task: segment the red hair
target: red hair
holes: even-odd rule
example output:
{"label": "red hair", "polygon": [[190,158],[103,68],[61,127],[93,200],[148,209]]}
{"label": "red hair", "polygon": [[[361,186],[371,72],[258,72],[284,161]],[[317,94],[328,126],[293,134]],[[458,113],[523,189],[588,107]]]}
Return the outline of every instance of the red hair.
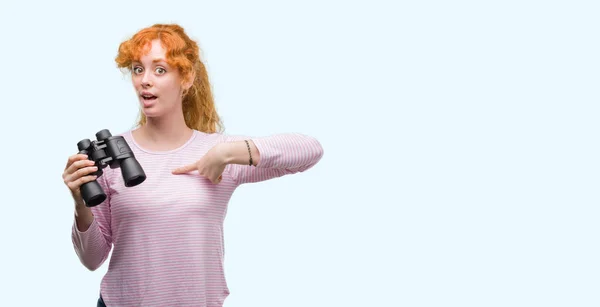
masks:
{"label": "red hair", "polygon": [[[182,107],[186,124],[190,128],[207,133],[222,132],[222,123],[215,106],[206,68],[200,57],[198,44],[187,35],[182,27],[176,24],[155,24],[139,31],[129,39],[120,44],[115,60],[119,68],[125,68],[130,71],[132,62],[138,60],[146,52],[149,45],[154,39],[159,39],[166,52],[166,59],[169,65],[177,67],[182,77],[182,83],[190,78],[194,78],[192,86],[183,94]],[[140,126],[146,123],[146,117],[141,111],[138,123]]]}

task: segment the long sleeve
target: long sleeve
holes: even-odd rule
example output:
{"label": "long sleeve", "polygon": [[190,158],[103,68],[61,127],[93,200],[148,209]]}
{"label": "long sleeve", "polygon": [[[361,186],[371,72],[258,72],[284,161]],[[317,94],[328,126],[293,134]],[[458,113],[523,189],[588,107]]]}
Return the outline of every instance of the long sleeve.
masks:
{"label": "long sleeve", "polygon": [[92,223],[86,231],[80,231],[77,227],[76,221],[73,222],[72,229],[72,240],[75,251],[81,262],[85,267],[92,271],[100,267],[106,260],[112,247],[111,219],[110,206],[110,193],[107,176],[109,175],[110,170],[107,168],[102,176],[97,179],[97,181],[107,195],[107,199],[99,205],[91,208],[94,218]]}
{"label": "long sleeve", "polygon": [[306,171],[318,163],[323,155],[323,149],[319,141],[312,137],[297,133],[288,133],[262,137],[226,136],[222,139],[226,142],[242,141],[246,139],[251,140],[255,144],[260,155],[259,163],[255,166],[234,164],[230,164],[225,168],[231,175],[237,184],[251,183],[267,180],[285,175]]}

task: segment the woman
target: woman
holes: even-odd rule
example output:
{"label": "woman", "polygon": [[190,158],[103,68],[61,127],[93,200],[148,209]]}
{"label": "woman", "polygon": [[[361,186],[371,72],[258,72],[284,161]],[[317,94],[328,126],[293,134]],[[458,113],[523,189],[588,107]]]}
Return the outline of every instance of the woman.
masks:
{"label": "woman", "polygon": [[[229,136],[222,133],[220,119],[215,108],[206,69],[199,57],[199,47],[186,34],[183,28],[175,24],[157,24],[142,30],[120,45],[116,59],[117,66],[131,72],[133,85],[138,97],[141,110],[137,128],[120,134],[127,141],[148,178],[141,185],[126,188],[119,169],[105,168],[103,175],[97,178],[91,175],[96,170],[84,155],[77,154],[69,157],[63,176],[75,202],[75,216],[72,231],[74,249],[83,265],[93,271],[103,264],[112,248],[112,255],[106,275],[102,278],[98,306],[221,306],[229,293],[223,269],[224,252],[223,225],[229,199],[236,188],[241,184],[262,181],[307,170],[321,159],[323,151],[319,141],[301,134],[280,134],[264,137]],[[82,184],[96,179],[108,196],[99,206],[87,207],[79,190]]]}

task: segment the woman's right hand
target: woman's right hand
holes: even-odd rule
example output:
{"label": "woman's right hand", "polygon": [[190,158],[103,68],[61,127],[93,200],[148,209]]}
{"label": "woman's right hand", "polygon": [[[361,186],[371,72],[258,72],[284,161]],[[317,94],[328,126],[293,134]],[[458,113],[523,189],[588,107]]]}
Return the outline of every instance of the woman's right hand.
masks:
{"label": "woman's right hand", "polygon": [[62,176],[65,184],[70,190],[77,205],[84,205],[80,190],[82,184],[95,180],[97,176],[89,174],[96,172],[97,168],[94,161],[88,159],[86,154],[76,154],[69,157],[64,171]]}

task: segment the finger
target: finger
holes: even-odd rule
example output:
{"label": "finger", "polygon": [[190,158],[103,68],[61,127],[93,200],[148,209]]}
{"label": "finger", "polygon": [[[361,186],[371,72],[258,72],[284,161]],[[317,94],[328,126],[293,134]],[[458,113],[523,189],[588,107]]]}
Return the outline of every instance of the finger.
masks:
{"label": "finger", "polygon": [[73,161],[69,163],[65,169],[65,173],[69,173],[69,174],[74,172],[78,169],[87,165],[90,165],[89,161],[91,161],[93,165],[93,161],[88,159],[81,156],[77,156]]}
{"label": "finger", "polygon": [[191,171],[196,170],[196,165],[194,164],[190,164],[176,169],[171,172],[174,174],[178,174],[187,173]]}
{"label": "finger", "polygon": [[72,178],[79,178],[92,173],[96,172],[98,169],[98,167],[94,166],[90,166],[88,167],[82,168],[76,171],[73,175],[74,177]]}
{"label": "finger", "polygon": [[83,159],[74,162],[68,166],[63,173],[63,179],[67,179],[68,178],[79,169],[89,166],[91,166],[95,164],[95,162],[87,159]]}
{"label": "finger", "polygon": [[85,176],[78,179],[74,181],[68,183],[68,187],[72,190],[74,191],[80,188],[81,186],[82,185],[88,182],[90,182],[96,179],[98,177],[94,175],[89,175],[91,176]]}
{"label": "finger", "polygon": [[88,175],[97,171],[99,167],[93,166],[89,166],[87,167],[81,168],[73,173],[66,176],[66,181],[75,181],[84,176]]}
{"label": "finger", "polygon": [[66,165],[65,168],[66,169],[76,161],[89,158],[88,157],[88,156],[84,154],[76,154],[69,157]]}
{"label": "finger", "polygon": [[86,159],[82,159],[71,164],[67,169],[65,173],[66,173],[69,175],[75,173],[77,170],[87,166],[90,166],[95,164],[95,162],[91,160]]}

